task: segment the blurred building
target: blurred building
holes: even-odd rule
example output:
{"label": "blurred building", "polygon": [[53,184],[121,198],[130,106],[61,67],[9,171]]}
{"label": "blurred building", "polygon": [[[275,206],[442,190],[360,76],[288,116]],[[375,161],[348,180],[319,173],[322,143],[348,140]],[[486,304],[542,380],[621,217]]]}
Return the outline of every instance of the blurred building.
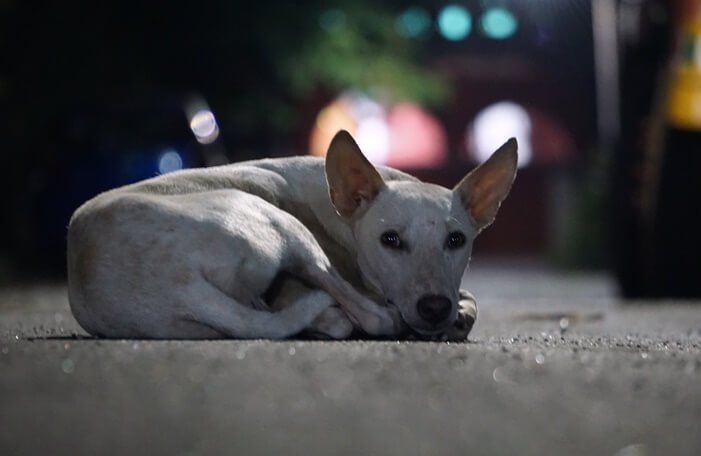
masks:
{"label": "blurred building", "polygon": [[308,2],[239,3],[220,0],[200,9],[184,3],[126,5],[119,2],[52,4],[39,8],[13,0],[0,9],[0,52],[16,64],[0,67],[0,105],[9,107],[2,133],[3,203],[10,215],[0,227],[0,279],[47,274],[63,277],[65,229],[72,211],[83,201],[108,188],[182,168],[258,158],[310,153],[321,157],[338,127],[351,131],[371,161],[401,168],[427,181],[451,186],[512,135],[520,145],[519,176],[494,225],[479,237],[474,254],[479,257],[530,257],[569,267],[604,267],[612,265],[626,295],[698,294],[698,288],[686,287],[699,267],[698,215],[687,204],[699,196],[694,170],[699,166],[697,116],[699,0],[545,0],[387,1],[347,0],[330,6]]}

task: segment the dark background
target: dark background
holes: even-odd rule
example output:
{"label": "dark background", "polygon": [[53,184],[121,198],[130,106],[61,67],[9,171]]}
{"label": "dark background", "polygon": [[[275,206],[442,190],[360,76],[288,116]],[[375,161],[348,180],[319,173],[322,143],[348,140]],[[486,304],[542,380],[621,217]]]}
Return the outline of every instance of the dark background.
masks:
{"label": "dark background", "polygon": [[[479,161],[471,145],[472,125],[483,109],[506,100],[528,111],[531,135],[518,141],[532,144],[532,161],[522,168],[512,192],[495,224],[477,241],[475,256],[503,260],[526,258],[563,268],[607,269],[615,273],[626,295],[694,295],[699,289],[683,285],[700,269],[691,256],[678,256],[678,250],[699,254],[698,236],[692,234],[699,215],[687,217],[690,233],[684,244],[667,250],[668,228],[648,229],[653,220],[636,202],[642,187],[660,213],[680,211],[664,201],[698,201],[699,190],[688,171],[696,158],[682,157],[671,172],[671,181],[689,183],[661,200],[669,184],[652,186],[640,175],[641,162],[647,170],[650,122],[666,133],[655,149],[658,157],[680,140],[690,151],[701,145],[693,129],[679,132],[668,126],[655,99],[677,48],[675,39],[696,2],[622,1],[611,3],[617,19],[610,22],[596,3],[583,0],[465,1],[454,3],[469,13],[472,27],[465,38],[448,40],[441,31],[440,18],[449,1],[252,2],[67,2],[42,4],[5,0],[0,2],[0,107],[0,160],[3,215],[0,227],[0,282],[65,277],[65,228],[74,209],[100,191],[159,174],[159,162],[166,150],[176,152],[184,167],[203,166],[263,157],[307,154],[320,110],[334,102],[363,95],[391,113],[394,106],[410,102],[438,124],[444,138],[443,159],[428,166],[402,166],[423,179],[451,186]],[[198,143],[189,126],[193,108],[199,106],[212,110],[220,133],[211,144]],[[482,16],[494,8],[506,10],[517,20],[514,34],[502,39],[491,38],[481,25]],[[645,288],[663,256],[672,281],[660,289]],[[602,29],[604,42],[616,49],[613,62],[601,55]],[[613,113],[613,127],[601,121],[602,112]],[[650,166],[662,171],[664,159]],[[504,140],[513,134],[505,127]]]}

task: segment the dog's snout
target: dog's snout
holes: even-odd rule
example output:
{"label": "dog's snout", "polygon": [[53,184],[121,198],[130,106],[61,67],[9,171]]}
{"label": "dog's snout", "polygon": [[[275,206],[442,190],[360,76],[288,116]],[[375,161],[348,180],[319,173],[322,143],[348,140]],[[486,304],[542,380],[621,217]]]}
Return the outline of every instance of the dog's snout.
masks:
{"label": "dog's snout", "polygon": [[451,312],[452,306],[451,301],[447,298],[443,296],[433,295],[425,296],[420,299],[417,304],[417,309],[420,317],[424,320],[432,324],[437,324],[447,319]]}

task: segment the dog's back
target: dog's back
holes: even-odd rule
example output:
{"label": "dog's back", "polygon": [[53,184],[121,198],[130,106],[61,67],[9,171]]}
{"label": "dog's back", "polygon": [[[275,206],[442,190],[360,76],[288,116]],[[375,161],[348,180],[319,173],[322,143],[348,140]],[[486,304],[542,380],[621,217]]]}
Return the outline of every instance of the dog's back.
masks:
{"label": "dog's back", "polygon": [[[216,337],[222,334],[214,329],[191,324],[181,316],[191,313],[190,302],[203,299],[211,285],[232,296],[243,290],[252,297],[262,296],[269,282],[284,262],[284,252],[299,250],[314,252],[314,239],[299,240],[298,236],[313,235],[332,251],[333,236],[325,235],[329,224],[341,224],[328,199],[322,159],[307,157],[261,160],[217,167],[186,170],[160,176],[103,193],[82,205],[73,215],[67,230],[69,299],[74,316],[89,333],[111,337]],[[235,335],[243,338],[247,334],[284,336],[302,329],[322,307],[318,300],[291,318],[287,333],[268,320],[267,328],[255,327],[252,315],[241,318],[247,326],[238,328]],[[271,277],[248,280],[245,263]],[[224,279],[215,274],[199,275],[222,264]],[[295,241],[273,247],[286,236],[297,236]],[[404,177],[401,173],[387,169],[388,177]],[[309,223],[309,231],[289,214]],[[265,262],[266,252],[274,252],[269,265]],[[201,287],[192,292],[194,282],[202,280]],[[348,255],[341,255],[342,261],[349,262]],[[230,289],[229,282],[239,285]]]}
{"label": "dog's back", "polygon": [[[440,334],[459,318],[462,299],[458,290],[476,235],[493,221],[501,202],[508,193],[516,172],[516,141],[510,139],[485,163],[471,172],[453,190],[422,182],[398,171],[371,165],[346,131],[335,136],[326,159],[307,157],[262,160],[205,169],[183,170],[103,193],[79,208],[70,223],[68,241],[69,291],[73,312],[90,332],[117,336],[188,337],[180,323],[197,323],[231,337],[284,337],[302,329],[335,300],[369,334],[395,334],[404,323],[425,335]],[[263,296],[279,272],[288,272],[321,295],[286,299],[302,306],[284,305],[281,312],[267,312]],[[371,302],[364,293],[384,302]]]}

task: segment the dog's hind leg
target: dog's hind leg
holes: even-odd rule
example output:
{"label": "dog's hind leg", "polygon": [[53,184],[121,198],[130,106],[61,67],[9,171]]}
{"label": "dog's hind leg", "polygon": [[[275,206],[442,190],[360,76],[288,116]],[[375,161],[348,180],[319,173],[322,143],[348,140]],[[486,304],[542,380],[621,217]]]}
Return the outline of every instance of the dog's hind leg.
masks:
{"label": "dog's hind leg", "polygon": [[344,339],[349,337],[353,331],[353,325],[345,312],[338,307],[333,306],[324,310],[311,324],[307,329],[310,335],[324,338],[339,339]]}
{"label": "dog's hind leg", "polygon": [[339,274],[324,256],[324,261],[312,261],[308,258],[304,259],[300,268],[299,277],[324,290],[335,299],[350,318],[354,322],[368,334],[376,336],[396,336],[403,324],[399,313],[392,308],[381,306],[359,292]]}
{"label": "dog's hind leg", "polygon": [[188,293],[194,304],[190,308],[189,313],[182,318],[185,320],[194,321],[212,328],[223,335],[234,338],[259,338],[280,339],[292,336],[307,328],[322,312],[333,304],[333,299],[326,293],[320,290],[312,290],[289,305],[276,312],[260,311],[240,303],[206,280],[202,280]]}
{"label": "dog's hind leg", "polygon": [[[320,338],[343,339],[349,337],[353,330],[353,324],[343,310],[336,306],[332,306],[321,312],[305,330],[305,334],[315,338]],[[290,274],[280,278],[276,290],[275,295],[271,297],[270,307],[275,310],[279,310],[293,305],[302,299],[307,299],[309,294],[319,291],[309,287]]]}
{"label": "dog's hind leg", "polygon": [[270,218],[275,221],[274,225],[278,230],[278,234],[283,237],[285,249],[281,269],[286,272],[299,278],[313,287],[322,289],[335,299],[352,320],[357,323],[366,332],[372,335],[395,335],[401,322],[401,318],[398,313],[387,307],[382,307],[360,293],[338,273],[317,241],[307,227],[294,217],[277,209],[269,214]]}

